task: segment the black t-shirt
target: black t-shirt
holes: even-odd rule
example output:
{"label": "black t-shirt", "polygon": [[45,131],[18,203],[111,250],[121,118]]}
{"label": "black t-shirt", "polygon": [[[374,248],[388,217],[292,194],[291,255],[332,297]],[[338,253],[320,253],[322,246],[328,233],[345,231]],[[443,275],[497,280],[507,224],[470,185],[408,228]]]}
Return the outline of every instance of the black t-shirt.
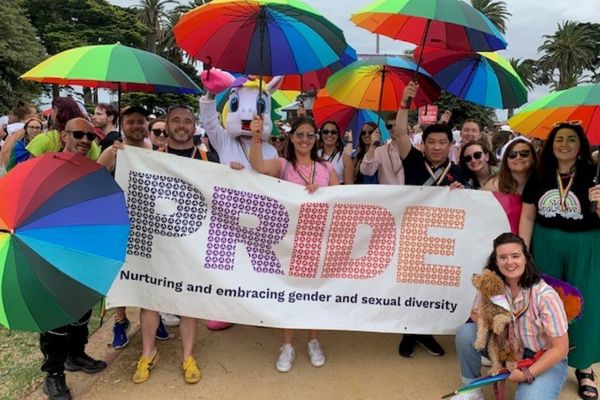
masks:
{"label": "black t-shirt", "polygon": [[[405,176],[405,184],[409,185],[422,186],[428,181],[431,176],[426,166],[426,159],[423,153],[415,148],[412,147],[406,158],[402,160]],[[434,167],[429,164],[430,168],[435,174],[438,169],[445,170],[450,162],[450,167],[448,172],[437,186],[447,186],[456,181],[463,183],[463,176],[460,167],[449,160],[438,167]]]}
{"label": "black t-shirt", "polygon": [[[589,189],[593,184],[594,171],[589,167],[587,170],[577,171],[572,186],[568,193],[563,207],[561,207],[560,193],[556,176],[553,178],[549,176],[540,178],[531,177],[525,187],[522,196],[522,202],[536,206],[536,222],[543,226],[573,232],[594,229],[600,229],[600,219],[595,212],[590,212]],[[567,187],[570,177],[562,177],[563,188]]]}
{"label": "black t-shirt", "polygon": [[101,151],[103,151],[107,148],[111,146],[116,140],[123,142],[123,140],[120,132],[118,131],[110,131],[100,142]]}
{"label": "black t-shirt", "polygon": [[[201,151],[195,146],[187,149],[174,149],[167,146],[167,153],[185,157],[197,159],[202,160]],[[206,153],[208,161],[218,163],[220,162],[217,153],[210,151]]]}

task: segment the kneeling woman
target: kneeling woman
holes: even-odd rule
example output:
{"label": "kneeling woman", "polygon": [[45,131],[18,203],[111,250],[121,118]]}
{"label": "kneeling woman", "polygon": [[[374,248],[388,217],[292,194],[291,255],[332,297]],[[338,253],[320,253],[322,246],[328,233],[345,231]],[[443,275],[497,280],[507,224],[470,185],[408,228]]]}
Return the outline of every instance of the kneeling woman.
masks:
{"label": "kneeling woman", "polygon": [[[258,172],[305,186],[308,192],[312,193],[319,187],[337,185],[339,181],[336,172],[331,163],[321,160],[317,153],[317,128],[312,119],[304,117],[299,118],[293,122],[284,157],[264,161],[260,144],[261,140],[263,124],[259,117],[255,117],[251,124],[253,139],[249,159],[253,169]],[[290,329],[283,329],[283,344],[280,350],[276,366],[278,372],[289,372],[296,355],[292,343],[294,330]],[[325,364],[325,357],[320,344],[317,330],[309,330],[310,339],[307,346],[307,350],[312,366],[319,367]]]}
{"label": "kneeling woman", "polygon": [[[544,350],[543,355],[528,368],[514,370],[507,379],[519,384],[514,395],[516,400],[558,399],[567,375],[568,336],[567,331],[568,324],[563,304],[557,292],[544,282],[536,268],[531,255],[520,237],[510,233],[503,233],[494,240],[494,250],[490,256],[486,267],[502,277],[505,284],[505,295],[515,317],[515,335],[524,351],[523,358],[529,358],[539,351]],[[461,371],[462,380],[466,384],[475,379],[480,377],[481,355],[474,347],[477,328],[475,323],[469,322],[459,328],[456,337],[456,345]],[[483,399],[481,391],[468,393],[464,399]],[[474,310],[470,318],[476,322],[478,317]]]}

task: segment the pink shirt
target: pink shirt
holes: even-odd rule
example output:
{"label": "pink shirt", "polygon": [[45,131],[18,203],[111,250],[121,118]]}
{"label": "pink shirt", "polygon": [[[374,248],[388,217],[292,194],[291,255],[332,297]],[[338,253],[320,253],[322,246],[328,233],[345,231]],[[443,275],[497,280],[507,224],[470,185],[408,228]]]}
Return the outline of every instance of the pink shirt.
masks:
{"label": "pink shirt", "polygon": [[[298,164],[297,163],[296,168],[284,158],[279,158],[280,164],[280,169],[279,178],[283,179],[287,181],[305,186],[308,184],[302,176],[303,175],[307,178],[310,183],[311,179],[311,166],[306,166]],[[314,174],[312,178],[312,183],[313,183],[320,187],[329,186],[330,177],[333,167],[331,163],[327,162],[314,162]]]}
{"label": "pink shirt", "polygon": [[380,184],[399,184],[401,185],[405,183],[403,165],[398,151],[391,142],[375,149],[373,159],[370,160],[365,156],[362,161],[360,167],[360,171],[363,175],[367,175],[371,176],[378,172],[378,179]]}

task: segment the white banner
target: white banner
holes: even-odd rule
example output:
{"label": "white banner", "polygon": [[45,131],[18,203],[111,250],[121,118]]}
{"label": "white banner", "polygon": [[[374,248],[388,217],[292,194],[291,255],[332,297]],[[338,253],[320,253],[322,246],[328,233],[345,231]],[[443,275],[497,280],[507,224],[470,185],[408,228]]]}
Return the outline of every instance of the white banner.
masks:
{"label": "white banner", "polygon": [[508,219],[502,207],[491,192],[388,185],[362,185],[321,188],[309,195],[302,186],[247,171],[235,171],[226,166],[126,146],[118,155],[116,178],[128,198],[131,227],[127,258],[108,295],[109,307],[130,305],[177,314],[260,326],[444,334],[451,333],[468,318],[475,293],[470,281],[472,274],[482,270],[496,235],[510,230]]}

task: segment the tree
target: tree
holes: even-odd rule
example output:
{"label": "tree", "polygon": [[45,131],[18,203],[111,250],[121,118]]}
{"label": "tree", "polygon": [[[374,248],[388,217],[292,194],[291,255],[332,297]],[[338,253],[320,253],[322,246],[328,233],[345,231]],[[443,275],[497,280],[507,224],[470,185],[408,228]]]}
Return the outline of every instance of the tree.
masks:
{"label": "tree", "polygon": [[[524,85],[529,91],[533,89],[535,85],[536,81],[536,61],[531,59],[510,58],[509,62],[515,71],[519,76]],[[514,109],[510,108],[512,109],[508,109],[508,118],[512,117],[514,113]]]}
{"label": "tree", "polygon": [[541,78],[542,83],[550,83],[555,90],[563,90],[577,85],[584,78],[583,74],[585,70],[591,68],[597,59],[597,35],[589,24],[583,24],[573,21],[566,21],[559,25],[555,34],[543,36],[544,42],[538,49],[542,56],[539,61],[540,67],[543,74]]}
{"label": "tree", "polygon": [[496,115],[493,109],[484,107],[462,100],[455,96],[443,90],[442,94],[434,104],[438,106],[440,113],[447,109],[453,113],[450,122],[451,126],[462,124],[466,119],[475,119],[483,126],[491,127],[496,120]]}
{"label": "tree", "polygon": [[162,26],[164,22],[168,17],[167,5],[175,4],[175,0],[140,0],[140,3],[134,8],[137,10],[140,20],[148,29],[147,46],[147,50],[153,53],[156,53],[156,47],[162,35]]}
{"label": "tree", "polygon": [[471,0],[472,6],[486,16],[497,28],[501,33],[506,34],[506,23],[508,20],[508,18],[513,15],[507,11],[506,1],[480,0]]}
{"label": "tree", "polygon": [[2,36],[0,36],[0,114],[6,114],[19,100],[30,101],[39,94],[40,90],[38,85],[22,80],[18,77],[40,62],[44,56],[43,46],[37,41],[35,28],[30,23],[22,9],[17,3],[7,0],[0,0],[0,7],[3,13],[2,19],[3,23]]}
{"label": "tree", "polygon": [[191,0],[187,3],[189,4],[181,5],[175,7],[175,11],[180,12],[178,13],[184,14],[202,5],[207,4],[211,2],[211,0]]}

